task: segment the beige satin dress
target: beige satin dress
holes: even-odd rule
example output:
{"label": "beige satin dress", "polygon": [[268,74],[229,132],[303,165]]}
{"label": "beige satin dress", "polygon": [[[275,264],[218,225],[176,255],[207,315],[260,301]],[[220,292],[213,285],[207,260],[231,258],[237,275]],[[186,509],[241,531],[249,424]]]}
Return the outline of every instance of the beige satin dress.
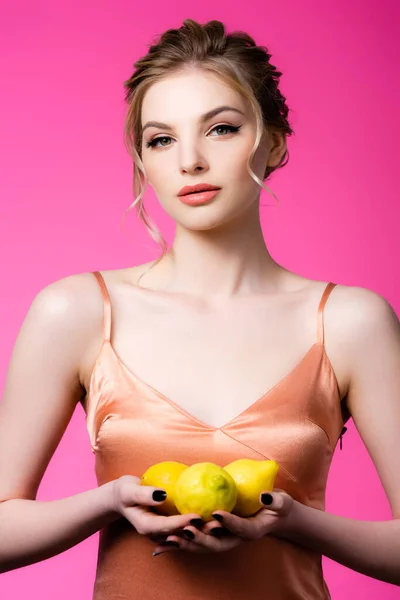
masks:
{"label": "beige satin dress", "polygon": [[[110,299],[102,274],[95,272],[104,301],[104,339],[92,373],[87,401],[87,426],[92,450],[95,454],[95,470],[99,486],[126,474],[141,475],[150,465],[167,459],[188,463],[208,461],[223,465],[239,458],[274,459],[281,465],[275,487],[283,489],[299,502],[324,511],[327,477],[333,453],[344,426],[337,380],[324,348],[323,310],[330,293],[336,284],[328,283],[323,293],[316,316],[317,340],[290,373],[242,412],[221,427],[215,428],[196,418],[135,375],[117,356],[111,344],[111,306]],[[137,532],[126,519],[122,518],[101,530],[94,593],[94,600],[316,600],[328,600],[330,596],[322,574],[321,556],[300,546],[270,535],[260,540],[247,542],[227,552],[201,554],[178,551],[168,552],[153,558],[154,542]]]}

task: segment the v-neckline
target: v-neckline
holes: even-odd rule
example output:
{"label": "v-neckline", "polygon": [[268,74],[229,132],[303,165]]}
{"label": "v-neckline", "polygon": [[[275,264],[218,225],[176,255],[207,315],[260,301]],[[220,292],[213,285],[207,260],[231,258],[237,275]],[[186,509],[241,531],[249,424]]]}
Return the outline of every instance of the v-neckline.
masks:
{"label": "v-neckline", "polygon": [[[105,345],[107,345],[118,365],[125,370],[128,375],[138,383],[153,392],[159,398],[166,402],[176,410],[182,414],[190,421],[195,422],[203,428],[213,431],[220,431],[228,428],[239,419],[243,417],[258,404],[269,396],[274,391],[282,385],[290,377],[297,371],[311,353],[315,347],[322,347],[322,352],[325,353],[325,349],[320,341],[315,341],[312,345],[302,357],[290,371],[267,391],[250,404],[235,416],[219,427],[215,427],[206,423],[192,414],[161,392],[142,379],[127,366],[121,359],[116,352],[110,340],[104,340],[100,355]],[[330,363],[329,358],[327,357],[329,365]],[[338,396],[340,400],[339,391]]]}

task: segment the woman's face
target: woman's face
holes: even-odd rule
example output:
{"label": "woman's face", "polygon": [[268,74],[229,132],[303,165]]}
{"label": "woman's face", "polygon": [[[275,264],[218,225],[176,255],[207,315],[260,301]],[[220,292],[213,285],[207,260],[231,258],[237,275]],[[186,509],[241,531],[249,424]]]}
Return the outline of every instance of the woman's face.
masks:
{"label": "woman's face", "polygon": [[[212,228],[232,220],[258,200],[261,189],[248,173],[246,164],[256,137],[256,123],[250,106],[242,96],[213,74],[197,68],[190,68],[183,72],[171,75],[151,86],[145,95],[142,107],[142,159],[148,180],[164,210],[179,224],[190,229],[203,230]],[[205,182],[221,188],[218,194],[208,203],[195,207],[184,204],[177,196],[182,187]],[[262,181],[270,153],[271,141],[265,135],[250,166]],[[204,114],[224,106],[228,106],[236,110],[225,109],[204,120]]]}

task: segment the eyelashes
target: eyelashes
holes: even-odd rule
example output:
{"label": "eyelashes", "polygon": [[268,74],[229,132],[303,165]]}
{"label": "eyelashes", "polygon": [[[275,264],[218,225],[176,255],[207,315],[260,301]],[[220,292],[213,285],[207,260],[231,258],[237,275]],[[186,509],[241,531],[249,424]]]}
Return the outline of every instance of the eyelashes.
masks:
{"label": "eyelashes", "polygon": [[[161,140],[170,139],[171,139],[170,136],[158,136],[149,141],[145,144],[147,148],[160,147],[167,147],[171,144],[168,144],[164,146],[156,146],[157,142]],[[243,125],[237,126],[230,125],[224,124],[220,124],[222,125],[218,125],[211,129],[211,131],[213,131],[217,129],[224,129],[229,130],[230,133],[237,133]],[[226,137],[222,135],[216,135],[218,136],[213,136],[216,137]]]}

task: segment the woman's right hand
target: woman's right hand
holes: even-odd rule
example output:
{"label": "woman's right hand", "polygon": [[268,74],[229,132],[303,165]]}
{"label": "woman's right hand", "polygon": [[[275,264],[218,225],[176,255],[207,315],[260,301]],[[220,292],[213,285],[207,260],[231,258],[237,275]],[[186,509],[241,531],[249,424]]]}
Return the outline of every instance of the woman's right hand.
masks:
{"label": "woman's right hand", "polygon": [[114,488],[113,492],[114,504],[114,510],[119,513],[129,521],[135,528],[139,534],[150,536],[153,541],[162,543],[169,535],[176,534],[184,527],[190,524],[192,519],[201,520],[201,517],[195,513],[181,515],[163,516],[151,511],[148,507],[156,507],[164,501],[153,500],[153,493],[161,489],[154,487],[141,485],[141,478],[130,475],[124,475],[114,481]]}

